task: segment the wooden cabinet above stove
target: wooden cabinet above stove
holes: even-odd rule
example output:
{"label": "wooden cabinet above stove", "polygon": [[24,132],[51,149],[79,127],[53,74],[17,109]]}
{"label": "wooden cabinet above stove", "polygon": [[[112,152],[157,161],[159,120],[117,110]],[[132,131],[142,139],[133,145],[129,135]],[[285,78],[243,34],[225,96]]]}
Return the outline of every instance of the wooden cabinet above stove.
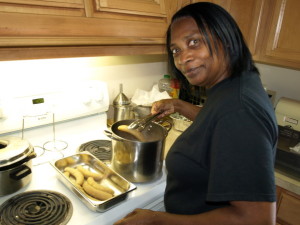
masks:
{"label": "wooden cabinet above stove", "polygon": [[[187,4],[204,0],[77,0],[0,0],[0,60],[71,57],[88,56],[116,55],[151,54],[165,54],[165,35],[171,17],[178,9]],[[227,10],[235,18],[241,29],[252,53],[255,61],[265,63],[297,69],[300,69],[300,31],[297,25],[299,0],[249,0],[245,1],[233,0],[205,0],[219,4]]]}
{"label": "wooden cabinet above stove", "polygon": [[179,0],[142,0],[138,1],[134,0],[58,0],[54,1],[42,0],[0,0],[0,43],[1,53],[0,60],[40,58],[78,56],[140,54],[151,54],[164,53],[165,34],[169,21],[170,16],[181,7],[183,1]]}
{"label": "wooden cabinet above stove", "polygon": [[297,22],[299,19],[299,14],[300,0],[248,0],[244,1],[236,0],[191,0],[191,2],[198,2],[209,1],[220,5],[224,8],[234,17],[240,28],[251,51],[253,58],[256,62],[269,64],[296,69],[300,69],[300,27]]}

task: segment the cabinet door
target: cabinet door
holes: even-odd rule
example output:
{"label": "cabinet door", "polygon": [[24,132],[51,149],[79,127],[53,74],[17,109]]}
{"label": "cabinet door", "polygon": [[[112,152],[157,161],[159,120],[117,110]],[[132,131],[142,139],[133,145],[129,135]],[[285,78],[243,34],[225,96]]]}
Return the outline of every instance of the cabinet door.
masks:
{"label": "cabinet door", "polygon": [[168,19],[168,25],[170,22],[172,17],[178,10],[187,5],[191,3],[191,1],[189,0],[178,0],[176,1],[168,0],[164,3],[166,3],[166,8],[170,10],[167,11],[168,15],[167,17]]}
{"label": "cabinet door", "polygon": [[263,50],[261,54],[261,58],[264,62],[285,66],[289,66],[294,67],[300,69],[300,27],[299,25],[300,15],[299,11],[300,7],[300,0],[274,0],[269,6],[271,11],[269,15],[268,23],[266,25],[264,42],[262,46]]}
{"label": "cabinet door", "polygon": [[241,1],[237,0],[231,0],[229,5],[227,3],[228,10],[232,16],[233,16],[242,32],[246,42],[252,54],[254,59],[256,59],[258,52],[258,41],[259,29],[261,25],[261,18],[263,7],[267,1],[263,0],[243,0],[242,4]]}
{"label": "cabinet door", "polygon": [[277,223],[284,225],[299,225],[300,223],[300,199],[297,195],[284,190],[283,189],[278,200],[277,219]]}
{"label": "cabinet door", "polygon": [[53,1],[49,0],[0,0],[0,12],[9,12],[27,14],[53,15],[78,16],[85,16],[84,0],[57,0]]}
{"label": "cabinet door", "polygon": [[[242,0],[244,1],[236,0],[208,0],[211,2],[220,5],[230,13],[237,23],[242,32],[246,42],[251,52],[254,56],[255,59],[256,57],[258,46],[258,41],[257,37],[258,37],[259,28],[261,25],[261,20],[260,20],[262,12],[263,6],[265,4],[265,0]],[[194,0],[191,2],[202,2],[205,0]]]}
{"label": "cabinet door", "polygon": [[121,13],[139,15],[144,15],[156,17],[166,17],[165,3],[164,0],[138,0],[140,1],[132,0],[126,0],[126,3],[124,3],[124,0],[95,0],[96,6],[96,10],[99,11],[114,12]]}

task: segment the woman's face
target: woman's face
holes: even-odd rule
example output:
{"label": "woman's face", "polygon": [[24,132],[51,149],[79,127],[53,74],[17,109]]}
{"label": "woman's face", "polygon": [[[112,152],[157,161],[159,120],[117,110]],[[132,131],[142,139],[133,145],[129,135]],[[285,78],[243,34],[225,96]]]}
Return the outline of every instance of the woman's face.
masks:
{"label": "woman's face", "polygon": [[214,49],[214,46],[212,46],[213,50],[212,56],[209,51],[208,47],[203,40],[203,38],[194,19],[190,17],[185,17],[177,20],[171,26],[171,34],[170,49],[173,54],[175,66],[186,77],[190,84],[210,88],[219,82],[223,80],[229,76],[227,68],[227,61],[224,56],[224,53],[221,47],[220,47],[217,55]]}

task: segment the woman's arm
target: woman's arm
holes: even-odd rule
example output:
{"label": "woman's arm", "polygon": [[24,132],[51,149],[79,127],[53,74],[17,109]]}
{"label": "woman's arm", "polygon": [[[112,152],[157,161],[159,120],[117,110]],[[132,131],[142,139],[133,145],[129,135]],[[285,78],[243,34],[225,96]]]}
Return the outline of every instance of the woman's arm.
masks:
{"label": "woman's arm", "polygon": [[129,214],[124,218],[113,225],[170,225],[168,224],[177,225],[206,225],[210,224],[217,225],[275,225],[276,217],[276,202],[255,202],[237,201],[233,201],[230,206],[213,210],[205,213],[194,215],[181,215],[173,214],[162,212],[156,212],[149,210],[138,209]]}
{"label": "woman's arm", "polygon": [[176,112],[177,112],[189,119],[193,121],[201,109],[201,107],[192,104],[179,99],[165,99],[153,103],[152,106],[151,113],[154,114],[159,113],[157,112],[162,112],[162,114],[160,118]]}

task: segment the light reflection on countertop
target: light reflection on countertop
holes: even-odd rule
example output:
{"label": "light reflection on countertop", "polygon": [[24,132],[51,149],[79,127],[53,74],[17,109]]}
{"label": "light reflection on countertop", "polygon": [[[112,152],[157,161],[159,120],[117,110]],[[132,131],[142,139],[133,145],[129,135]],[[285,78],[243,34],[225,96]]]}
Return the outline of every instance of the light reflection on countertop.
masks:
{"label": "light reflection on countertop", "polygon": [[183,133],[182,132],[175,130],[173,126],[172,128],[169,132],[167,137],[166,138],[164,150],[164,158],[165,158],[170,148],[174,142],[177,138],[179,136]]}
{"label": "light reflection on countertop", "polygon": [[294,176],[293,175],[278,169],[275,169],[275,179],[276,185],[277,185],[289,191],[297,194],[300,195],[300,179]]}

